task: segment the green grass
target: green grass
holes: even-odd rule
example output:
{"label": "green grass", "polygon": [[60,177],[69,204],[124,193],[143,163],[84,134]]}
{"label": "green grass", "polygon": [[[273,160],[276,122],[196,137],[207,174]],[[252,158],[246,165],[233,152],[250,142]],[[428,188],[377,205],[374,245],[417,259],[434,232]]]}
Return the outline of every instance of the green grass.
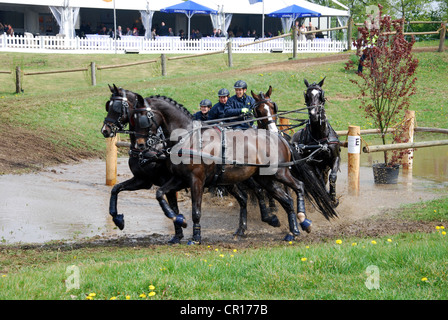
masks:
{"label": "green grass", "polygon": [[[322,243],[274,245],[268,248],[246,249],[234,249],[226,247],[210,247],[192,248],[184,246],[162,246],[155,248],[109,248],[62,251],[30,250],[2,250],[2,276],[0,280],[0,300],[17,299],[31,299],[35,300],[84,299],[91,293],[95,293],[95,300],[112,299],[125,300],[127,295],[132,300],[152,299],[248,299],[252,300],[305,299],[355,299],[359,300],[378,299],[448,299],[448,289],[446,253],[448,248],[446,235],[442,235],[440,229],[428,234],[400,234],[388,237],[367,239],[343,238]],[[79,288],[66,287],[65,280],[70,279],[72,272],[66,269],[74,265],[79,271]],[[379,274],[376,288],[365,284]],[[150,285],[154,286],[155,296],[149,297]],[[370,268],[375,268],[375,274],[366,273]]]}

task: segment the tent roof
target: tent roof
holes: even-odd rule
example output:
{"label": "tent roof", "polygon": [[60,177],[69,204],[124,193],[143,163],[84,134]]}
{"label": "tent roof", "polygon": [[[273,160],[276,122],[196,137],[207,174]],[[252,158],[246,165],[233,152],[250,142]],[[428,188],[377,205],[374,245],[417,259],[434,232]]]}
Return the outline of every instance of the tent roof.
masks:
{"label": "tent roof", "polygon": [[[194,0],[199,4],[215,10],[222,10],[227,13],[244,14],[263,14],[263,3],[259,2],[251,5],[248,0]],[[107,2],[103,0],[2,0],[1,3],[6,3],[20,5],[57,6],[62,6],[68,2],[70,7],[114,9],[114,1]],[[299,6],[319,13],[323,16],[349,16],[348,11],[340,10],[326,7],[311,3],[304,0],[264,0],[264,13],[267,14],[294,4]],[[159,11],[163,8],[177,4],[182,0],[115,0],[115,8],[122,10],[145,10],[148,6],[150,10]]]}
{"label": "tent roof", "polygon": [[172,6],[164,7],[166,8],[161,9],[161,12],[174,13],[182,13],[189,14],[193,13],[204,14],[217,13],[217,10],[206,7],[195,2],[190,0],[186,1],[184,1]]}
{"label": "tent roof", "polygon": [[268,16],[275,17],[283,18],[284,17],[317,17],[321,15],[320,13],[298,6],[294,4],[279,10],[269,13]]}

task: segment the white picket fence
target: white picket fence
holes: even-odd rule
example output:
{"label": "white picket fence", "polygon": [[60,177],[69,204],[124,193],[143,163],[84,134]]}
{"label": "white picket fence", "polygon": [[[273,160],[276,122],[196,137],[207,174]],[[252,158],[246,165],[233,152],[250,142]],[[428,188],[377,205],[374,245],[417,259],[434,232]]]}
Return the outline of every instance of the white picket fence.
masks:
{"label": "white picket fence", "polygon": [[[202,53],[223,50],[226,48],[227,38],[207,38],[188,40],[182,40],[178,37],[162,37],[152,40],[134,36],[123,36],[122,39],[114,41],[110,36],[88,35],[84,38],[77,37],[72,39],[58,36],[35,36],[30,35],[22,36],[8,36],[4,34],[0,36],[0,51],[31,52],[96,53],[124,53],[128,52],[151,53]],[[255,38],[232,38],[232,52],[237,53],[264,53],[276,51],[281,51],[287,53],[293,53],[293,40],[285,37],[248,46],[240,47],[240,45],[254,42]],[[327,39],[316,39],[312,41],[298,41],[298,45],[297,52],[339,52],[347,49],[347,42]]]}

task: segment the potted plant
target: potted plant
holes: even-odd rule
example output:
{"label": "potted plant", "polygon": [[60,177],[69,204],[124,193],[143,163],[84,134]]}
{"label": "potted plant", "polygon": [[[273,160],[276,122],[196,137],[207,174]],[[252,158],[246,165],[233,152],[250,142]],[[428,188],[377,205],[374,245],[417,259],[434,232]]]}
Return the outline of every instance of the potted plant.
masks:
{"label": "potted plant", "polygon": [[[386,144],[386,134],[389,128],[397,127],[403,118],[405,110],[409,109],[409,99],[416,91],[416,78],[414,74],[418,65],[418,59],[414,58],[411,52],[415,41],[413,37],[410,41],[406,40],[403,31],[403,19],[392,20],[390,16],[382,16],[382,6],[378,5],[379,11],[377,16],[369,16],[363,27],[358,28],[359,38],[352,43],[357,49],[359,60],[357,73],[358,78],[349,80],[358,87],[360,91],[361,109],[365,111],[366,118],[370,118],[380,133],[383,144]],[[377,174],[382,169],[393,174],[397,177],[401,158],[400,153],[384,151],[384,163],[374,164],[374,174],[375,178],[384,174]],[[346,63],[346,70],[350,70],[356,66],[353,58]],[[377,183],[396,183],[396,178],[391,180],[375,179]],[[399,133],[393,140],[402,142]]]}

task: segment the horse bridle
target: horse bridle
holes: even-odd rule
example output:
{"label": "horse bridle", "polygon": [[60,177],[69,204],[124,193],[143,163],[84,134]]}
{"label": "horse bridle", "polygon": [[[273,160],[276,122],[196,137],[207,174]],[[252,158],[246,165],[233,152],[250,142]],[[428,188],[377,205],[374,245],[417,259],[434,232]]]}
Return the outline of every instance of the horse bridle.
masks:
{"label": "horse bridle", "polygon": [[112,95],[109,101],[106,105],[106,111],[109,112],[109,108],[113,107],[111,108],[120,116],[116,119],[108,117],[105,118],[103,124],[109,128],[114,133],[116,133],[124,130],[125,123],[123,123],[123,118],[126,114],[130,119],[129,114],[129,105],[128,100],[126,96],[126,90],[122,89],[123,93],[123,96],[118,96]]}
{"label": "horse bridle", "polygon": [[[274,114],[270,116],[274,117],[278,112],[278,107],[276,103],[269,98],[266,98],[262,92],[260,92],[260,94],[261,100],[256,102],[254,105],[253,112],[256,119],[258,117],[257,110],[257,109],[261,104],[270,103],[274,106]],[[272,118],[270,119],[268,119],[267,124],[268,127],[271,123],[275,123],[275,122]]]}
{"label": "horse bridle", "polygon": [[[317,108],[317,112],[319,115],[319,119],[321,123],[322,121],[322,111],[326,109],[324,109],[325,105],[325,101],[324,90],[319,86],[314,83],[314,84],[308,87],[307,90],[304,91],[304,95],[306,103],[306,106],[308,110],[309,111],[315,108]],[[315,104],[309,105],[307,100],[307,94],[310,89],[316,90],[320,91],[321,95],[320,96],[320,102],[319,104]]]}

